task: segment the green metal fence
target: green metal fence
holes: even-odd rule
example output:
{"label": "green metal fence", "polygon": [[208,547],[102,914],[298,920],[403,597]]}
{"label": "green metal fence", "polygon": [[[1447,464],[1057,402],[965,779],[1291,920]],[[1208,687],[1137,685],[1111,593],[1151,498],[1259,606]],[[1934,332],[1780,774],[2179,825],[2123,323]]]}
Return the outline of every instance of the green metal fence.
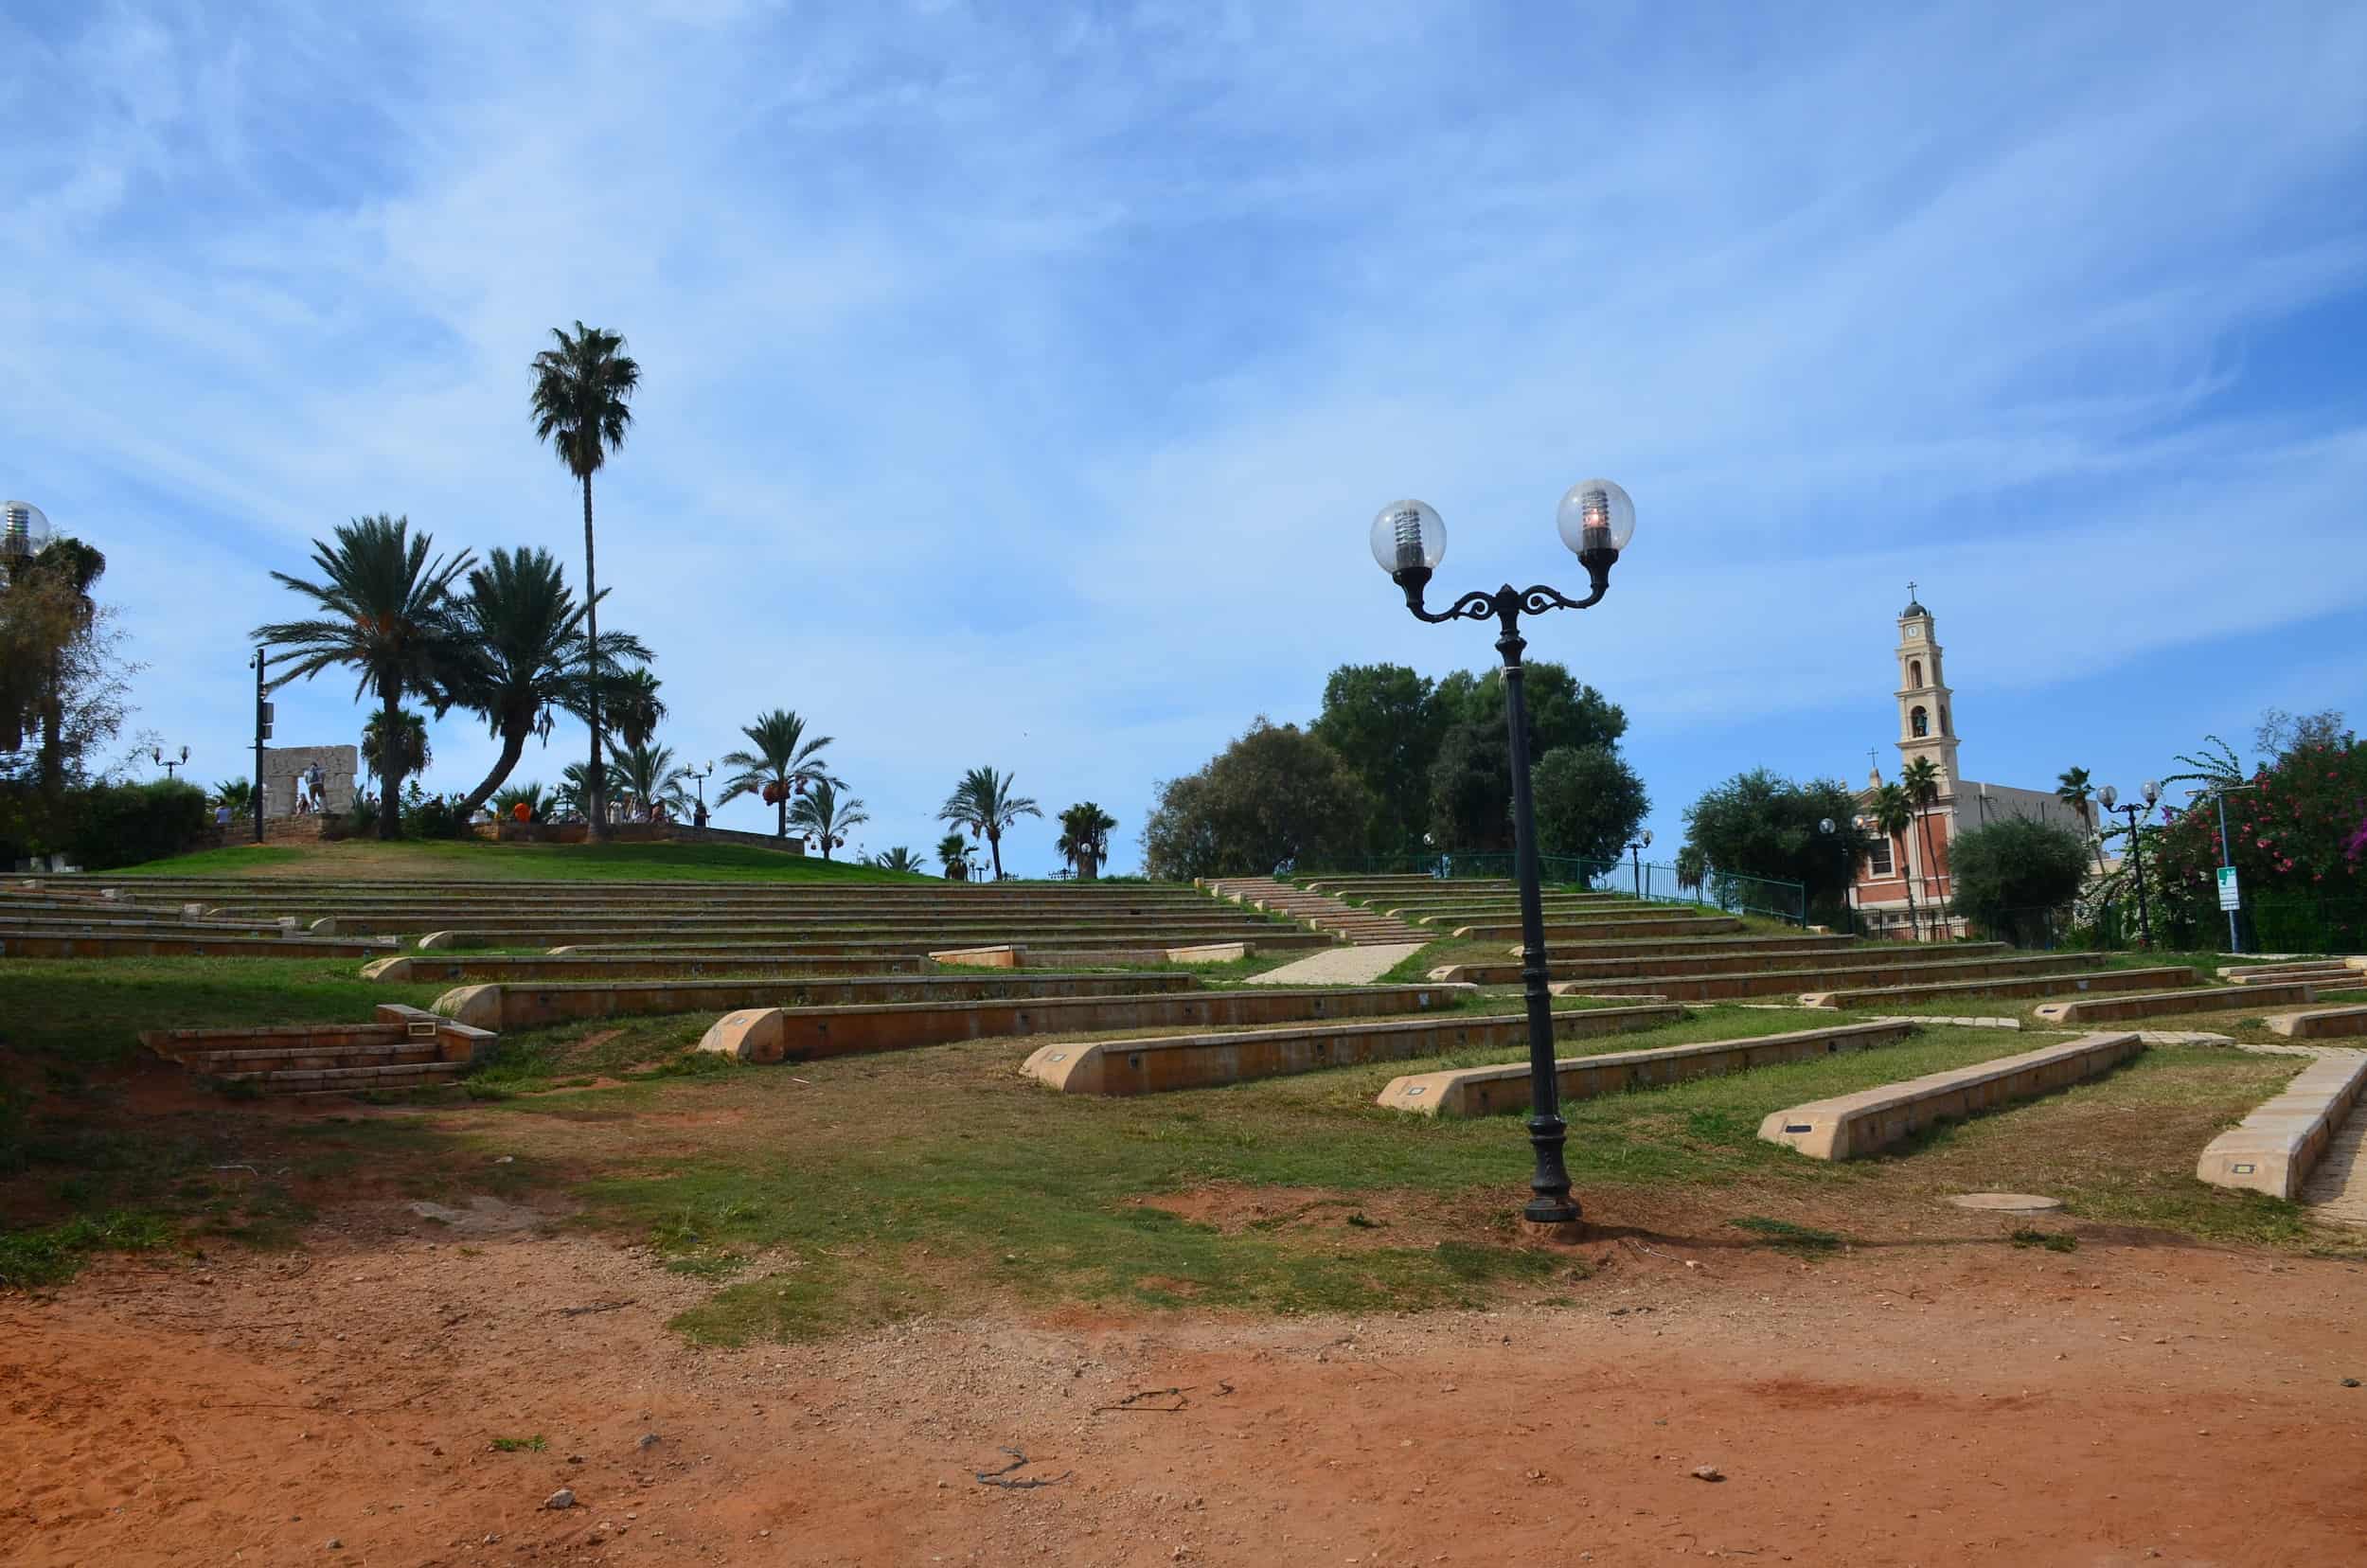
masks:
{"label": "green metal fence", "polygon": [[[1628,859],[1599,860],[1548,855],[1539,857],[1540,879],[1547,890],[1584,891],[1624,895],[1638,900],[1715,909],[1727,913],[1760,916],[1798,925],[1806,923],[1807,899],[1803,883],[1712,870],[1697,882],[1682,881],[1675,866]],[[1326,876],[1428,876],[1443,882],[1516,879],[1515,856],[1509,851],[1421,851],[1292,865],[1277,873],[1301,882]]]}

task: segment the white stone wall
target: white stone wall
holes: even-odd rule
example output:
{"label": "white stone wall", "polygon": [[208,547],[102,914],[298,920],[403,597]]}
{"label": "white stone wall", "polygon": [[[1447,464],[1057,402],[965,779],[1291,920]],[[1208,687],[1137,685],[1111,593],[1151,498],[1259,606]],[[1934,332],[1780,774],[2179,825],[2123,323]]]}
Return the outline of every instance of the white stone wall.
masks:
{"label": "white stone wall", "polygon": [[327,813],[340,815],[349,812],[354,801],[359,760],[357,745],[263,748],[265,818],[294,815],[296,787],[303,775],[316,762],[324,774],[323,805]]}

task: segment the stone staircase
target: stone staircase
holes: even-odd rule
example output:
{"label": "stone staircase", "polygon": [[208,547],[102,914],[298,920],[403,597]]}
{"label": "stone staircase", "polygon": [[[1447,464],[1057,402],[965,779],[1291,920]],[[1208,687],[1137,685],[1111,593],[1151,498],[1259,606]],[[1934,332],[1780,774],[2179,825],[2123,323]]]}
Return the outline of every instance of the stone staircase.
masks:
{"label": "stone staircase", "polygon": [[215,1082],[276,1096],[327,1094],[420,1088],[453,1083],[485,1057],[495,1036],[402,1005],[381,1004],[373,1023],[359,1025],[303,1025],[143,1031],[139,1039],[152,1054]]}
{"label": "stone staircase", "polygon": [[1419,945],[1437,939],[1440,933],[1414,926],[1400,919],[1322,894],[1309,892],[1269,877],[1205,879],[1200,884],[1212,895],[1293,918],[1354,946]]}

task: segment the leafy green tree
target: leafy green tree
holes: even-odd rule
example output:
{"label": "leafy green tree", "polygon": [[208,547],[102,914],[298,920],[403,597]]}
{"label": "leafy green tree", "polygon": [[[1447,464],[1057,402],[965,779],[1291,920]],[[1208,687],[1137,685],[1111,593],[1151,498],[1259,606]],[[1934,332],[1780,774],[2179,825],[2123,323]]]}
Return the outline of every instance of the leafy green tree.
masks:
{"label": "leafy green tree", "polygon": [[1332,748],[1292,724],[1276,726],[1262,718],[1200,771],[1158,785],[1156,805],[1144,829],[1146,869],[1152,878],[1180,880],[1206,876],[1271,873],[1288,864],[1305,867],[1342,863],[1361,855],[1376,801],[1371,792]]}
{"label": "leafy green tree", "polygon": [[1576,747],[1560,747],[1544,755],[1533,767],[1532,787],[1540,854],[1597,860],[1613,859],[1629,841],[1650,810],[1643,781],[1612,747],[1601,743]]}
{"label": "leafy green tree", "polygon": [[1430,815],[1431,773],[1450,720],[1444,705],[1434,699],[1434,684],[1405,666],[1386,665],[1343,665],[1326,681],[1320,716],[1308,726],[1308,733],[1333,749],[1375,795],[1379,808],[1370,837],[1374,846],[1392,851],[1416,845]]}
{"label": "leafy green tree", "polygon": [[[324,580],[315,582],[274,571],[273,579],[311,600],[323,614],[316,618],[263,625],[251,633],[256,640],[286,649],[276,687],[339,665],[358,671],[357,697],[374,690],[381,703],[381,728],[398,727],[402,697],[417,692],[443,709],[455,682],[466,678],[472,656],[453,587],[474,559],[465,551],[453,558],[431,558],[432,535],[410,535],[406,519],[381,514],[337,526],[333,546],[315,540],[313,560]],[[405,753],[400,745],[384,748],[381,760],[380,835],[395,838]]]}
{"label": "leafy green tree", "polygon": [[738,771],[725,779],[718,809],[743,794],[760,794],[768,785],[775,787],[776,836],[787,837],[792,798],[828,777],[823,753],[834,740],[830,736],[808,736],[806,722],[792,710],[778,709],[760,714],[756,722],[741,729],[752,749],[728,752],[720,760]]}
{"label": "leafy green tree", "polygon": [[[1530,753],[1534,759],[1556,748],[1595,745],[1616,746],[1628,724],[1623,709],[1592,686],[1576,680],[1566,667],[1550,660],[1524,665],[1523,696],[1529,722]],[[1470,723],[1491,726],[1502,743],[1506,736],[1504,686],[1500,670],[1482,673],[1455,672],[1437,683],[1434,701],[1445,724]]]}
{"label": "leafy green tree", "polygon": [[941,838],[935,848],[935,856],[942,868],[945,879],[951,881],[966,881],[968,876],[967,842],[960,832],[951,832]]}
{"label": "leafy green tree", "polygon": [[[495,549],[468,576],[468,591],[459,607],[474,653],[457,693],[461,704],[483,717],[502,747],[490,771],[457,807],[464,821],[497,792],[516,766],[529,734],[547,739],[558,710],[587,714],[593,705],[588,678],[587,608],[575,601],[557,559],[543,548]],[[612,630],[603,639],[603,660],[650,658],[649,650],[631,634]]]}
{"label": "leafy green tree", "polygon": [[1441,850],[1502,851],[1512,847],[1511,782],[1507,736],[1502,722],[1458,722],[1446,732],[1432,768],[1429,831]]}
{"label": "leafy green tree", "polygon": [[1041,810],[1034,799],[1012,794],[1015,775],[999,774],[989,766],[970,769],[939,810],[939,819],[970,829],[974,842],[982,833],[989,846],[994,880],[1002,881],[1004,874],[1000,852],[1001,836],[1023,816],[1041,817]]}
{"label": "leafy green tree", "polygon": [[1108,857],[1109,833],[1118,823],[1095,803],[1088,801],[1074,805],[1059,814],[1062,831],[1056,847],[1079,880],[1094,881]]}
{"label": "leafy green tree", "polygon": [[857,797],[839,795],[840,783],[827,777],[814,779],[804,795],[799,796],[791,809],[789,822],[817,839],[825,861],[830,861],[833,848],[845,845],[846,831],[869,821],[864,802]]}
{"label": "leafy green tree", "polygon": [[2051,916],[2073,902],[2089,879],[2088,848],[2080,834],[2046,822],[2019,816],[2002,818],[1958,835],[1950,851],[1955,907],[1989,932],[2028,945],[2043,936]]}
{"label": "leafy green tree", "polygon": [[100,612],[92,593],[107,563],[104,554],[81,541],[60,536],[29,558],[19,558],[0,592],[0,750],[18,751],[28,727],[38,734],[34,776],[39,793],[53,802],[68,781],[80,774],[80,754],[93,738],[78,737],[70,696],[78,687],[78,651],[86,651],[98,625]]}
{"label": "leafy green tree", "polygon": [[[1686,810],[1687,846],[1698,849],[1710,873],[1740,874],[1804,883],[1811,900],[1840,900],[1854,879],[1856,859],[1862,859],[1862,843],[1854,825],[1859,807],[1847,786],[1830,778],[1793,782],[1762,768],[1737,775],[1707,792]],[[1820,822],[1830,818],[1844,837],[1836,853],[1835,835],[1824,833]]]}
{"label": "leafy green tree", "polygon": [[586,566],[585,621],[590,750],[585,778],[591,793],[585,804],[589,838],[596,842],[605,836],[598,676],[591,662],[591,651],[601,647],[596,612],[601,597],[596,585],[592,478],[625,439],[632,418],[628,402],[638,385],[640,367],[625,352],[622,335],[586,326],[578,319],[572,334],[559,328],[550,330],[555,346],[537,354],[532,364],[531,411],[538,438],[547,442],[581,487]]}

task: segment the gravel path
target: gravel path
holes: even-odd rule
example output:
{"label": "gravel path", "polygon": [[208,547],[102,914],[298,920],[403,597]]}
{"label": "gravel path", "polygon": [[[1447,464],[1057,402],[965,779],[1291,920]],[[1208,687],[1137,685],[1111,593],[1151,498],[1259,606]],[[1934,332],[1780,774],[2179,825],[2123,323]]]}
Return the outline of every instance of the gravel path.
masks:
{"label": "gravel path", "polygon": [[1290,986],[1371,983],[1426,944],[1413,943],[1338,948],[1322,952],[1251,978],[1252,984]]}

